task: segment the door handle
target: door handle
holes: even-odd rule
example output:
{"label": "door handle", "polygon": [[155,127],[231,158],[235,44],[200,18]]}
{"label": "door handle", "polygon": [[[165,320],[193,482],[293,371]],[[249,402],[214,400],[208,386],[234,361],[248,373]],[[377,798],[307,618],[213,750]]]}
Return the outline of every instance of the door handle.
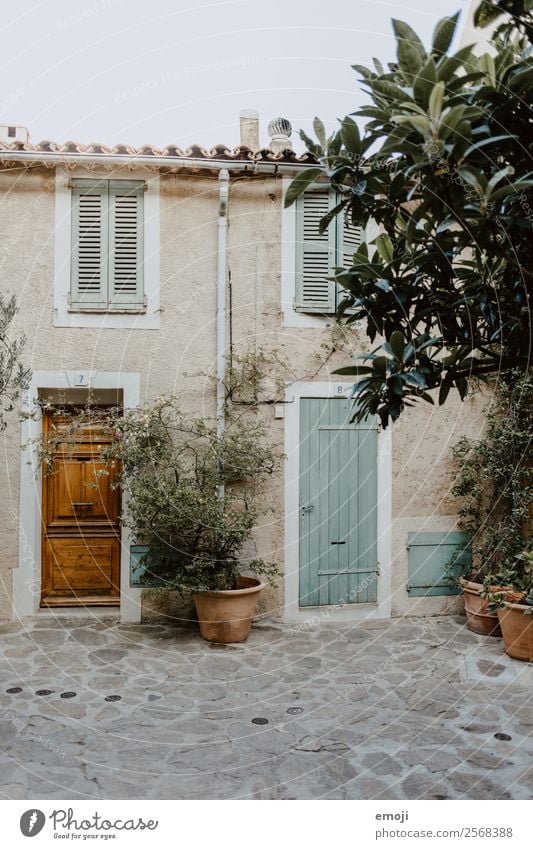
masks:
{"label": "door handle", "polygon": [[314,505],[306,505],[301,508],[304,513],[313,511],[314,509]]}
{"label": "door handle", "polygon": [[334,545],[342,545],[346,544],[346,541],[332,541],[331,544]]}

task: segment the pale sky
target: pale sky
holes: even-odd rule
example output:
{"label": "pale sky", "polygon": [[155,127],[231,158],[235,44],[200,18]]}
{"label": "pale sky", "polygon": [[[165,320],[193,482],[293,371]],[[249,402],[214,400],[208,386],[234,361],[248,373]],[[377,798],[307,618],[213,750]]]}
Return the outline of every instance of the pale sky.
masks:
{"label": "pale sky", "polygon": [[309,132],[313,116],[318,114],[331,130],[338,119],[365,102],[350,64],[369,64],[373,55],[385,61],[394,57],[390,18],[406,19],[427,43],[436,20],[468,6],[466,0],[282,0],[97,0],[20,0],[4,5],[1,24],[0,123],[27,125],[32,141],[44,140],[165,145],[171,142],[185,148],[193,142],[208,148],[222,142],[233,148],[239,141],[239,111],[245,107],[259,110],[261,121],[261,144],[268,145],[267,121],[281,115],[292,122],[294,146],[302,148],[296,132],[302,127]]}

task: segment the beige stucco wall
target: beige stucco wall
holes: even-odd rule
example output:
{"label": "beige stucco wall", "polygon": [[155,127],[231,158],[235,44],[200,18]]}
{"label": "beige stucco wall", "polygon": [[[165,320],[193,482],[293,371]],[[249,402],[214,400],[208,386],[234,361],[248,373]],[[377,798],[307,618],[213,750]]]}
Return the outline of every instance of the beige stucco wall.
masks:
{"label": "beige stucco wall", "polygon": [[[103,330],[54,327],[52,322],[54,262],[54,175],[52,171],[17,172],[0,174],[0,262],[2,291],[16,293],[21,307],[14,323],[14,333],[24,332],[28,339],[24,358],[33,370],[88,368],[100,371],[140,372],[142,399],[173,393],[180,398],[183,409],[210,416],[214,414],[214,383],[206,375],[214,366],[218,188],[216,178],[162,175],[160,186],[161,222],[161,330]],[[229,265],[232,301],[232,341],[236,354],[255,348],[273,352],[283,365],[272,366],[263,390],[262,401],[273,401],[281,391],[275,380],[327,380],[335,367],[345,363],[350,351],[368,347],[365,337],[352,330],[323,366],[332,338],[332,329],[282,327],[280,293],[282,203],[280,178],[235,181],[230,190]],[[408,411],[393,431],[393,610],[396,615],[407,613],[435,613],[451,607],[447,599],[409,600],[405,592],[407,573],[406,533],[410,531],[447,529],[454,526],[456,505],[449,495],[449,448],[462,433],[477,434],[482,426],[482,398],[475,398],[462,405],[454,398],[442,409],[421,403],[419,409]],[[0,544],[1,618],[10,616],[11,569],[17,567],[20,457],[20,427],[14,415],[3,437],[4,462],[1,466]],[[254,542],[259,556],[283,564],[283,475],[273,479],[266,501],[275,509],[264,517]],[[260,410],[275,443],[283,450],[284,421],[275,418],[274,405],[266,403]],[[262,610],[281,616],[283,581],[276,590],[270,590],[262,601]]]}

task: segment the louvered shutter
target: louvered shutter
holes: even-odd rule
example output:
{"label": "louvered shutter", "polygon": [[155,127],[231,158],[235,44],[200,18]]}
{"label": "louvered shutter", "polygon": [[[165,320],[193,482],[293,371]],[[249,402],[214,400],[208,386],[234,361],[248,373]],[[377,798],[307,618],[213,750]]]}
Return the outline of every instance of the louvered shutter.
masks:
{"label": "louvered shutter", "polygon": [[137,308],[142,307],[144,302],[143,279],[143,219],[144,183],[139,181],[122,181],[110,181],[109,188],[109,300],[110,306],[126,308],[130,307]]}
{"label": "louvered shutter", "polygon": [[338,222],[342,221],[342,263],[343,267],[348,268],[352,266],[353,262],[353,255],[361,244],[362,238],[362,231],[360,226],[356,226],[349,221],[344,220],[341,218]]}
{"label": "louvered shutter", "polygon": [[72,184],[72,257],[70,306],[74,309],[105,309],[107,305],[107,266],[108,226],[107,217],[108,197],[107,180],[96,183],[92,181],[76,180]]}
{"label": "louvered shutter", "polygon": [[[338,245],[337,264],[348,270],[353,264],[353,255],[357,250],[361,243],[362,239],[362,230],[360,226],[357,226],[342,216],[337,219],[338,233]],[[344,296],[344,289],[338,284],[337,293],[337,304],[340,304]],[[351,312],[348,309],[347,313]]]}
{"label": "louvered shutter", "polygon": [[326,188],[306,191],[298,200],[296,208],[296,288],[295,309],[305,312],[310,312],[330,314],[335,312],[335,283],[326,279],[331,275],[335,260],[336,249],[335,224],[331,225],[323,235],[319,233],[319,222],[331,207],[332,201],[331,194]]}

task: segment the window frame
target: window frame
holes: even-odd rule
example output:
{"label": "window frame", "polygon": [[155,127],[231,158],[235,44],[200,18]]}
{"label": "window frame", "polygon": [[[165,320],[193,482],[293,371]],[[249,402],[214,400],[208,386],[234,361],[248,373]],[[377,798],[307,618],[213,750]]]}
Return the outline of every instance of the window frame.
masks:
{"label": "window frame", "polygon": [[[144,313],[146,309],[146,298],[144,294],[144,192],[146,187],[145,180],[73,178],[70,182],[72,207],[71,212],[71,280],[69,302],[69,309],[73,311],[108,313],[113,312]],[[114,199],[119,191],[139,198],[140,223],[136,240],[136,296],[116,293],[114,274],[115,254],[112,247],[115,240],[116,213]],[[80,204],[78,198],[91,196],[102,197],[100,215],[103,223],[100,244],[102,255],[100,265],[101,277],[100,296],[90,300],[89,294],[76,291],[79,284],[79,243],[78,228]]]}
{"label": "window frame", "polygon": [[[54,284],[53,325],[57,327],[95,327],[101,329],[161,329],[160,311],[160,173],[143,168],[128,169],[127,173],[121,168],[106,170],[102,169],[90,170],[82,166],[71,167],[61,166],[56,168],[55,181],[55,217],[53,237],[54,253]],[[78,178],[96,182],[104,180],[117,181],[142,181],[145,185],[143,200],[144,211],[143,230],[144,253],[143,276],[145,305],[140,309],[125,309],[123,305],[95,310],[88,308],[76,309],[71,303],[72,199],[71,183]]]}

